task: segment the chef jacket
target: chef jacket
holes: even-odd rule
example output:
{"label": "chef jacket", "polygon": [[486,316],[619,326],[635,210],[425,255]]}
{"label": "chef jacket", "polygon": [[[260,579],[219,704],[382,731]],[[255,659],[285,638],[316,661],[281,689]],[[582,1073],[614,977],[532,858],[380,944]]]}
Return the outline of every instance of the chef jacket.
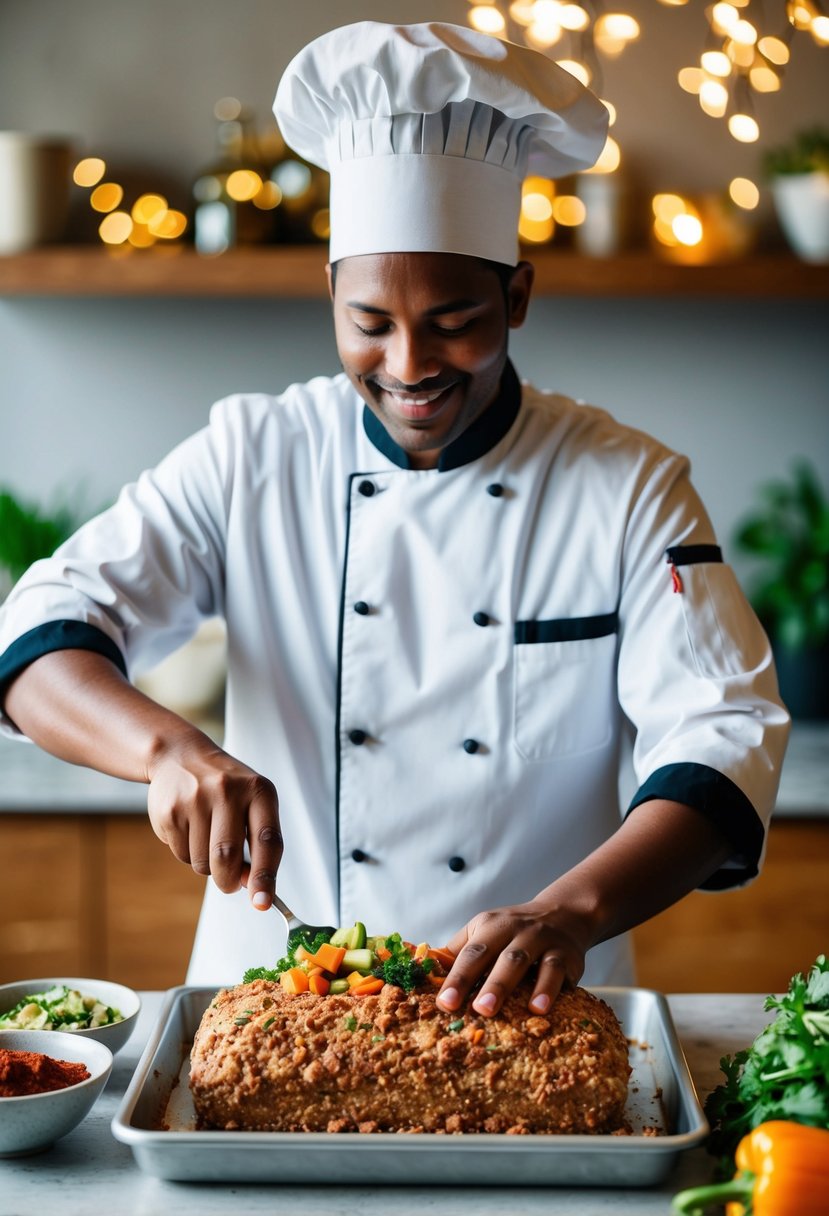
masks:
{"label": "chef jacket", "polygon": [[[102,652],[131,676],[187,641],[204,618],[223,616],[229,633],[225,749],[277,785],[285,848],[277,889],[303,920],[319,924],[365,922],[370,933],[400,931],[411,940],[443,943],[479,911],[529,899],[606,840],[620,826],[618,772],[627,738],[637,787],[627,811],[659,797],[698,807],[730,841],[730,859],[703,886],[713,890],[743,884],[758,874],[788,728],[766,637],[723,559],[684,458],[595,408],[521,384],[508,363],[496,403],[441,453],[438,468],[415,469],[343,375],[292,385],[282,396],[234,395],[214,405],[209,424],[122,492],[117,502],[18,582],[0,615],[0,691],[29,661],[50,650],[76,646]],[[193,983],[237,983],[246,967],[273,963],[285,939],[276,914],[252,910],[245,892],[226,897],[209,882],[188,978]],[[631,982],[629,944],[621,937],[591,950],[584,982]]]}

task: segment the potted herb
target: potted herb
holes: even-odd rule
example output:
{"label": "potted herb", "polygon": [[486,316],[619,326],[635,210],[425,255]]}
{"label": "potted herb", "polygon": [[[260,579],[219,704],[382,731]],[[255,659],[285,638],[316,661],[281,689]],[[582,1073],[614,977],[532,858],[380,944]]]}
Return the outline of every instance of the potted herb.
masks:
{"label": "potted herb", "polygon": [[771,180],[775,208],[783,231],[794,252],[805,261],[821,262],[829,260],[829,129],[814,128],[799,133],[790,144],[769,151],[764,158],[765,175]]}
{"label": "potted herb", "polygon": [[7,487],[0,487],[0,602],[17,580],[34,561],[49,556],[79,526],[80,520],[78,513],[68,505],[62,505],[50,511],[21,500]]}
{"label": "potted herb", "polygon": [[772,642],[783,698],[793,716],[803,718],[829,718],[829,501],[812,467],[804,459],[796,463],[790,480],[775,480],[760,487],[761,505],[740,524],[735,534],[736,548],[760,562],[760,574],[749,590],[750,598]]}

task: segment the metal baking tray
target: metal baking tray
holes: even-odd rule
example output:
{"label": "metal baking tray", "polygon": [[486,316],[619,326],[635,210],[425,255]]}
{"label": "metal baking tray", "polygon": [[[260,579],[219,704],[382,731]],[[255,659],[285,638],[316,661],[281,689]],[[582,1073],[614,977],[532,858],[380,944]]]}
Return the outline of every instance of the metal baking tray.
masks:
{"label": "metal baking tray", "polygon": [[189,1052],[204,1010],[215,996],[215,988],[178,987],[168,991],[158,1021],[112,1124],[113,1136],[131,1147],[138,1165],[152,1175],[169,1180],[215,1182],[335,1183],[404,1185],[647,1186],[661,1181],[672,1169],[680,1152],[698,1145],[709,1131],[665,1000],[659,992],[636,988],[596,988],[592,990],[613,1008],[629,1040],[632,1071],[626,1117],[633,1129],[633,1135],[578,1135],[426,1134],[292,1133],[198,1130],[188,1088]]}

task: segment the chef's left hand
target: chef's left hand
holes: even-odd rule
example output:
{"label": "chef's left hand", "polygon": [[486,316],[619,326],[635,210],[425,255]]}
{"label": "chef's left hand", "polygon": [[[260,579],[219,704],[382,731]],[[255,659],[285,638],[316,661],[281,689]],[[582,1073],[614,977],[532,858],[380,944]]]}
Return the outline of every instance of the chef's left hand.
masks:
{"label": "chef's left hand", "polygon": [[481,985],[472,1002],[472,1009],[485,1016],[492,1016],[499,1011],[507,995],[513,991],[533,965],[538,966],[529,1007],[532,1012],[542,1014],[547,1012],[565,983],[576,985],[584,970],[586,951],[592,943],[589,926],[564,908],[546,909],[535,901],[478,913],[446,946],[457,957],[437,997],[438,1004],[449,1013],[458,1010],[480,980]]}

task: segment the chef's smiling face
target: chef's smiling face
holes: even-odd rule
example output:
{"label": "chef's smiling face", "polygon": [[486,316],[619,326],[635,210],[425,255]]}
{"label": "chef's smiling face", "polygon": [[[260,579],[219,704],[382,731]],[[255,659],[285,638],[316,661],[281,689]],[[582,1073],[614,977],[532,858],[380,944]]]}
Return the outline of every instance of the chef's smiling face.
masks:
{"label": "chef's smiling face", "polygon": [[342,365],[354,387],[416,468],[436,467],[441,450],[460,436],[495,400],[507,357],[507,331],[524,323],[534,273],[528,262],[517,265],[505,289],[499,274],[482,259],[451,254],[429,253],[392,253],[349,257],[337,264],[335,289],[330,266],[329,285],[333,301],[336,341]]}

